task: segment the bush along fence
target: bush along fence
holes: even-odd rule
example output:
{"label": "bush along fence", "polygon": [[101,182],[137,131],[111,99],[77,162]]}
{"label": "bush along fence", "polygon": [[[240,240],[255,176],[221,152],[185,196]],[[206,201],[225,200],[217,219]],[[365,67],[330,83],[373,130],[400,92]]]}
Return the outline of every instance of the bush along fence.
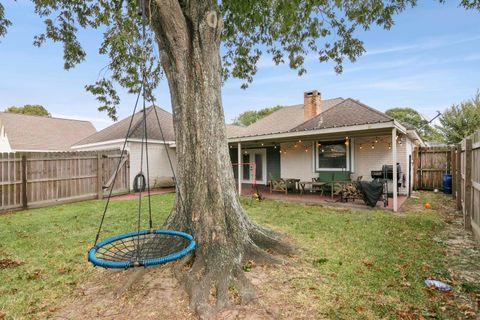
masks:
{"label": "bush along fence", "polygon": [[[89,199],[102,198],[112,190],[113,194],[125,193],[129,191],[129,155],[125,152],[122,157],[120,149],[111,151],[79,152],[46,152],[12,153],[0,153],[0,212],[13,210],[47,206],[60,203],[72,202]],[[118,170],[117,177],[114,184],[113,178]]]}

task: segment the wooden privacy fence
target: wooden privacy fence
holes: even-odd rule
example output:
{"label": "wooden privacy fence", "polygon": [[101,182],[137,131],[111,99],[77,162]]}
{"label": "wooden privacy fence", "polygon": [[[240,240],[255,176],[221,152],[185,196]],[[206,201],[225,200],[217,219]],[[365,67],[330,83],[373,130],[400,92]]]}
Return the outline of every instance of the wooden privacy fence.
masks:
{"label": "wooden privacy fence", "polygon": [[[117,194],[129,191],[129,156],[125,152],[122,158],[120,150],[110,150],[112,151],[78,152],[52,152],[18,153],[0,153],[0,211],[4,211],[22,208],[28,208],[48,206],[53,204],[99,198],[103,198],[113,186],[112,194]],[[112,187],[113,178],[120,159],[120,165],[115,183]]]}
{"label": "wooden privacy fence", "polygon": [[451,147],[432,147],[424,148],[416,147],[413,153],[413,188],[416,190],[431,190],[438,189],[443,190],[443,174],[451,172]]}
{"label": "wooden privacy fence", "polygon": [[454,171],[453,180],[454,189],[453,196],[456,199],[457,209],[463,211],[465,229],[472,231],[476,238],[480,241],[480,131],[466,138],[454,148],[455,159],[453,162]]}

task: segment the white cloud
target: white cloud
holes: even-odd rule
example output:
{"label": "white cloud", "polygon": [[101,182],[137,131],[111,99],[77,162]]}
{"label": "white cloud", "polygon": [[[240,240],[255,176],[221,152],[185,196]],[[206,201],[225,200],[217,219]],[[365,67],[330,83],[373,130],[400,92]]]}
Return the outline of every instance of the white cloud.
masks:
{"label": "white cloud", "polygon": [[469,36],[469,37],[454,35],[447,35],[449,36],[435,37],[428,39],[412,44],[407,44],[381,48],[373,49],[369,49],[365,52],[364,56],[385,54],[406,51],[421,51],[434,49],[444,47],[470,42],[476,41],[480,41],[480,36]]}

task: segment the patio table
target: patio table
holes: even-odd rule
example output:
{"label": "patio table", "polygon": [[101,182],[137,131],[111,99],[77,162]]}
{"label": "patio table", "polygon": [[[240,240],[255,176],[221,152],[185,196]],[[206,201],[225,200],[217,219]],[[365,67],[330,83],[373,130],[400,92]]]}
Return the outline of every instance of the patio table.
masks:
{"label": "patio table", "polygon": [[313,187],[318,187],[322,186],[326,184],[326,182],[319,182],[305,181],[301,181],[299,182],[300,190],[300,195],[304,195],[302,194],[305,193],[305,186],[310,185],[311,185],[311,189],[313,189]]}

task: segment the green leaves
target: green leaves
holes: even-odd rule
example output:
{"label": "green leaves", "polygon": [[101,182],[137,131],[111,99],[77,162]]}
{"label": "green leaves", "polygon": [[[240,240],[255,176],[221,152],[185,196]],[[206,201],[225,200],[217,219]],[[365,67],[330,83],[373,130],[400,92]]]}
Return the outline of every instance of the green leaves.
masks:
{"label": "green leaves", "polygon": [[[373,23],[387,29],[394,26],[394,15],[416,5],[416,0],[266,0],[224,0],[219,3],[218,11],[222,13],[224,22],[222,34],[223,78],[233,77],[245,80],[242,87],[246,88],[253,80],[258,70],[257,66],[262,54],[267,54],[275,64],[286,63],[300,75],[306,73],[305,62],[313,57],[320,62],[333,61],[336,73],[342,72],[344,60],[355,61],[364,51],[363,42],[357,38],[357,29],[369,29]],[[64,67],[69,70],[86,59],[86,53],[77,37],[78,32],[82,29],[96,29],[103,33],[103,40],[98,53],[108,56],[110,63],[104,69],[99,81],[86,89],[95,94],[113,93],[117,84],[132,93],[139,93],[145,60],[146,96],[152,102],[154,98],[152,92],[158,86],[162,73],[160,65],[160,52],[156,52],[157,40],[150,27],[156,24],[159,11],[165,10],[160,1],[146,1],[147,20],[146,39],[142,41],[142,20],[138,13],[138,4],[136,0],[32,0],[37,14],[45,20],[45,31],[34,38],[34,45],[40,46],[48,39],[62,43],[63,49]],[[0,3],[0,37],[4,35],[11,23],[5,16],[4,7]],[[189,11],[205,4],[183,1],[179,5],[186,19]],[[467,9],[480,10],[480,0],[460,0],[460,5]],[[102,111],[107,103],[118,103],[114,95],[100,97]],[[111,110],[116,105],[110,105],[106,110]],[[163,33],[161,37],[169,36]],[[114,118],[114,113],[108,112]]]}
{"label": "green leaves", "polygon": [[0,37],[4,36],[6,34],[7,30],[7,28],[11,25],[11,21],[5,18],[4,6],[0,2]]}
{"label": "green leaves", "polygon": [[415,129],[419,134],[423,140],[428,141],[443,141],[443,138],[439,130],[431,126],[427,120],[423,119],[421,115],[415,110],[411,108],[393,108],[386,111],[385,114],[395,119],[410,129]]}
{"label": "green leaves", "polygon": [[104,78],[95,82],[95,84],[85,86],[86,90],[92,93],[101,104],[98,111],[107,111],[108,116],[115,121],[119,120],[118,119],[117,114],[117,107],[120,103],[120,99],[113,85],[112,81]]}
{"label": "green leaves", "polygon": [[246,111],[242,113],[237,117],[234,119],[233,124],[241,126],[248,126],[253,123],[278,110],[282,108],[282,106],[276,106],[274,107],[273,107],[261,109],[257,111]]}
{"label": "green leaves", "polygon": [[224,78],[231,76],[245,80],[244,87],[253,81],[253,77],[257,71],[256,64],[263,52],[269,54],[276,65],[288,61],[289,67],[298,71],[299,76],[306,72],[304,65],[307,57],[317,57],[319,62],[333,61],[335,65],[335,71],[341,74],[343,62],[347,59],[353,62],[364,52],[363,42],[355,36],[355,31],[359,28],[368,29],[373,23],[388,29],[393,25],[393,18],[395,14],[404,10],[408,5],[415,6],[416,0],[394,0],[386,2],[379,0],[362,1],[290,0],[252,0],[246,1],[224,0],[221,5],[225,20],[223,37],[225,52],[223,56],[224,64]]}
{"label": "green leaves", "polygon": [[458,143],[464,138],[472,134],[480,129],[480,91],[477,91],[476,95],[471,99],[463,102],[457,105],[453,105],[443,113],[439,120],[442,126],[437,126],[441,131],[444,136],[447,143]]}
{"label": "green leaves", "polygon": [[34,38],[34,45],[39,46],[43,45],[47,39],[62,43],[64,51],[64,67],[68,70],[85,60],[86,54],[77,38],[79,28],[90,28],[103,30],[103,41],[100,46],[99,53],[108,56],[110,63],[100,71],[99,79],[93,84],[85,86],[86,90],[94,94],[101,104],[98,110],[106,111],[111,118],[117,120],[116,109],[120,103],[120,99],[117,93],[118,86],[125,88],[129,93],[138,94],[142,88],[142,79],[145,75],[146,82],[144,87],[146,99],[154,102],[153,90],[157,87],[161,77],[159,53],[154,51],[157,44],[152,31],[147,28],[143,39],[142,20],[138,13],[137,1],[116,1],[112,0],[92,1],[71,0],[67,1],[34,0],[36,13],[45,18],[45,31]]}
{"label": "green leaves", "polygon": [[38,116],[51,117],[51,114],[41,105],[25,105],[21,107],[13,106],[10,107],[5,109],[5,112],[22,114],[29,115],[34,115]]}

